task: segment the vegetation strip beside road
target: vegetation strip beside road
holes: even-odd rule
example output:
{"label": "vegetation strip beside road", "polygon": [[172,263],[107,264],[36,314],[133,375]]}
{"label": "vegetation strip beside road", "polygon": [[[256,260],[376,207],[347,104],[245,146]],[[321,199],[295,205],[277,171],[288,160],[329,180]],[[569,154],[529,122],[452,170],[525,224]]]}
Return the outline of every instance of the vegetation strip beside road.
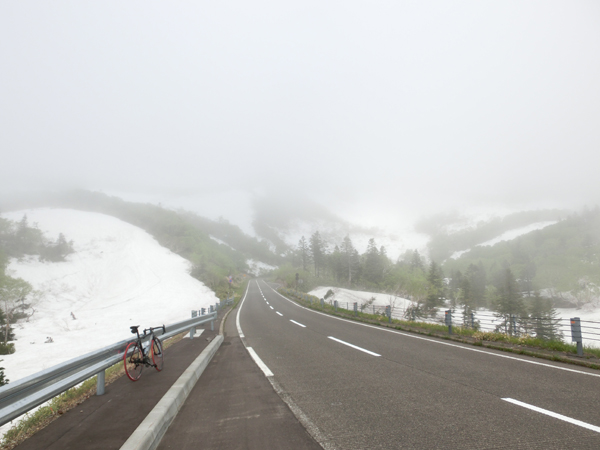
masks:
{"label": "vegetation strip beside road", "polygon": [[576,352],[576,346],[559,341],[546,341],[529,337],[511,337],[499,333],[481,332],[472,329],[461,327],[452,327],[453,334],[449,334],[447,326],[420,322],[406,321],[394,319],[389,323],[387,317],[359,312],[355,316],[353,312],[344,310],[335,311],[334,307],[328,304],[320,307],[320,299],[314,296],[303,294],[313,301],[307,301],[295,295],[293,290],[281,288],[277,292],[304,307],[338,317],[377,326],[390,328],[405,332],[409,332],[471,345],[554,361],[600,370],[600,349],[586,347],[584,357],[577,357]]}

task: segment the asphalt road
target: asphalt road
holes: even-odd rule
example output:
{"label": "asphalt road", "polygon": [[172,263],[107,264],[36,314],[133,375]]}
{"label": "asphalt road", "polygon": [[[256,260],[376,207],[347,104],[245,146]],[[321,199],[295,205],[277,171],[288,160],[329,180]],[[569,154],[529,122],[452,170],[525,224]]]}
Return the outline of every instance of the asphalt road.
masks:
{"label": "asphalt road", "polygon": [[252,281],[239,314],[239,324],[247,346],[251,347],[273,375],[270,380],[320,444],[329,449],[462,448],[485,449],[600,449],[600,373],[591,370],[404,333],[343,320],[303,308],[279,295],[263,281]]}

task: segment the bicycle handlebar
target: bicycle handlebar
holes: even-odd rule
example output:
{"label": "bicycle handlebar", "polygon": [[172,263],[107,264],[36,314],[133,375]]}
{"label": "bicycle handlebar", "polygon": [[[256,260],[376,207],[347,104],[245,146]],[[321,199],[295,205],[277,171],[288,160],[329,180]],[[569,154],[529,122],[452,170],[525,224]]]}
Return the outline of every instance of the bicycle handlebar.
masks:
{"label": "bicycle handlebar", "polygon": [[152,332],[157,329],[162,329],[164,335],[166,333],[166,329],[164,323],[162,326],[156,327],[151,327],[148,329],[143,329],[144,337],[148,331]]}

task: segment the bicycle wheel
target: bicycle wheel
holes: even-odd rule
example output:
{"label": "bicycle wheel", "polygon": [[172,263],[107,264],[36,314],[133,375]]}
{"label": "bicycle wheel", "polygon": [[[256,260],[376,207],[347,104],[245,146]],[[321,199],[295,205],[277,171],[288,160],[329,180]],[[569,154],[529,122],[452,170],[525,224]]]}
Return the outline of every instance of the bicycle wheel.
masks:
{"label": "bicycle wheel", "polygon": [[123,357],[124,361],[124,365],[126,374],[131,381],[136,381],[140,378],[144,364],[143,361],[143,355],[139,347],[137,342],[131,342],[127,347]]}
{"label": "bicycle wheel", "polygon": [[151,354],[152,360],[156,370],[160,372],[163,368],[163,347],[161,342],[157,337],[153,337],[152,341],[151,350]]}

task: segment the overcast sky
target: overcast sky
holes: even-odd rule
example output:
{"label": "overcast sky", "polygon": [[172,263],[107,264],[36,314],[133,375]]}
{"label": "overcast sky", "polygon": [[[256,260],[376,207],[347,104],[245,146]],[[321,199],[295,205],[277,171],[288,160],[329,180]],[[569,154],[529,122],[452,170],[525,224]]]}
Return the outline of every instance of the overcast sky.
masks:
{"label": "overcast sky", "polygon": [[75,187],[146,193],[228,194],[243,191],[255,194],[305,195],[345,213],[404,211],[469,206],[479,207],[564,206],[600,203],[600,1],[308,1],[229,1],[126,1],[0,1],[0,188]]}

